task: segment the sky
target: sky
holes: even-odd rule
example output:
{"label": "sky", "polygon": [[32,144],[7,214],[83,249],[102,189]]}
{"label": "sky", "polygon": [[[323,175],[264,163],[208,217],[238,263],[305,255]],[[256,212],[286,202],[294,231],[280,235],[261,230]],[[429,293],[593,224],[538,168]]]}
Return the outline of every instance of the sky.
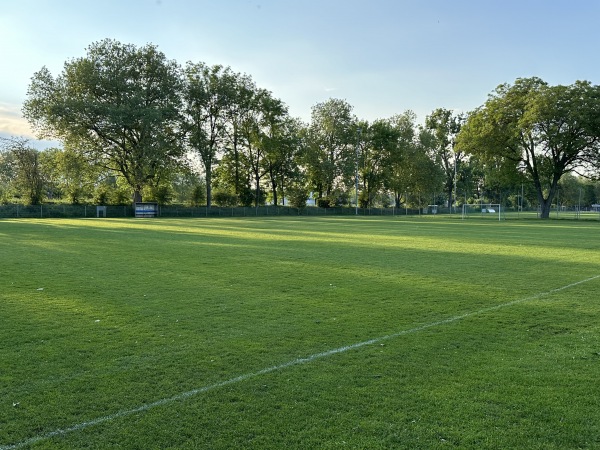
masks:
{"label": "sky", "polygon": [[62,72],[65,61],[85,56],[89,44],[108,38],[139,46],[152,43],[169,58],[182,65],[189,61],[230,66],[233,71],[249,74],[258,86],[269,90],[286,104],[291,115],[310,122],[311,107],[330,98],[346,99],[359,119],[371,121],[412,110],[420,123],[435,109],[440,107],[465,112],[478,108],[500,83],[513,83],[518,78],[536,76],[551,84],[571,84],[577,80],[588,80],[594,84],[600,83],[600,0],[212,0],[5,0],[0,3],[0,136],[20,136],[32,139],[33,144],[41,148],[53,144],[37,140],[20,113],[31,77],[45,65],[55,77]]}

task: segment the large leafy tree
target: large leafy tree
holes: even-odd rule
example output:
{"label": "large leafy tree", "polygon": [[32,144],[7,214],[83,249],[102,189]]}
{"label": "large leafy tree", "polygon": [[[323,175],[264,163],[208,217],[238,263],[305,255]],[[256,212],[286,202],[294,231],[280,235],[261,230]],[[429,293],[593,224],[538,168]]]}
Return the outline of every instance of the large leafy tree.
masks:
{"label": "large leafy tree", "polygon": [[0,152],[5,154],[4,160],[8,163],[3,171],[7,176],[13,186],[16,195],[20,196],[25,203],[34,205],[42,203],[44,195],[44,188],[45,178],[41,163],[40,152],[36,149],[30,146],[28,140],[24,138],[0,138]]}
{"label": "large leafy tree", "polygon": [[90,196],[94,186],[98,182],[101,177],[101,173],[97,171],[95,166],[90,165],[81,153],[69,148],[62,149],[58,148],[50,148],[40,153],[40,158],[45,176],[48,194],[54,197],[65,198],[72,204],[78,204]]}
{"label": "large leafy tree", "polygon": [[249,171],[247,156],[246,134],[248,121],[256,111],[256,100],[258,89],[251,77],[245,74],[236,73],[227,79],[232,101],[228,102],[226,114],[227,119],[225,153],[222,161],[228,165],[229,176],[231,180],[231,190],[241,199],[243,204],[250,204],[251,193]]}
{"label": "large leafy tree", "polygon": [[261,179],[269,173],[267,154],[273,154],[277,146],[277,131],[283,120],[287,115],[287,109],[281,100],[274,98],[268,90],[258,89],[255,93],[252,103],[252,107],[245,115],[241,125],[241,134],[244,140],[245,155],[254,183],[254,198],[256,207],[261,201],[263,196],[261,192]]}
{"label": "large leafy tree", "polygon": [[414,143],[409,152],[408,160],[410,191],[413,195],[413,200],[421,207],[427,206],[430,199],[440,192],[444,181],[444,171],[443,166],[439,164],[439,160],[437,156],[436,140],[433,134],[429,130],[421,128]]}
{"label": "large leafy tree", "polygon": [[401,151],[400,144],[400,128],[396,127],[393,119],[378,119],[371,124],[363,123],[360,124],[361,133],[360,146],[360,167],[359,171],[362,184],[359,201],[361,207],[366,208],[371,207],[376,194],[382,189],[387,172],[388,166],[393,158],[398,156]]}
{"label": "large leafy tree", "polygon": [[426,117],[425,126],[432,133],[435,138],[434,152],[436,157],[444,171],[444,188],[446,192],[448,200],[447,206],[451,207],[453,203],[453,196],[457,175],[457,170],[464,157],[461,151],[455,151],[455,141],[464,120],[463,116],[445,108],[438,108]]}
{"label": "large leafy tree", "polygon": [[223,150],[229,118],[229,112],[236,99],[236,82],[237,76],[229,68],[218,65],[210,66],[203,63],[193,63],[189,62],[185,69],[185,79],[183,93],[184,102],[182,128],[184,130],[189,147],[199,155],[204,166],[205,176],[207,206],[210,207],[212,203],[212,189],[213,171],[217,163],[219,155]]}
{"label": "large leafy tree", "polygon": [[389,123],[393,128],[396,141],[394,145],[386,146],[385,159],[383,165],[384,170],[383,177],[383,184],[384,188],[393,193],[395,200],[395,206],[400,207],[403,202],[406,202],[406,194],[414,188],[414,162],[417,157],[415,128],[416,115],[411,111],[406,111],[405,113],[396,115],[389,119]]}
{"label": "large leafy tree", "polygon": [[551,86],[539,78],[517,79],[514,85],[504,84],[496,88],[484,105],[471,114],[459,134],[457,143],[458,149],[475,155],[492,164],[512,167],[513,171],[522,170],[534,184],[541,209],[541,218],[548,218],[559,181],[564,174],[574,172],[590,173],[598,169],[600,156],[600,88],[585,81],[578,81],[568,86]]}
{"label": "large leafy tree", "polygon": [[286,110],[281,109],[276,101],[265,119],[265,138],[266,150],[263,164],[268,174],[274,205],[279,204],[279,200],[284,203],[287,187],[300,180],[300,169],[298,165],[298,156],[303,149],[301,136],[303,125],[300,120],[289,117]]}
{"label": "large leafy tree", "polygon": [[356,159],[355,149],[357,136],[357,120],[352,113],[352,106],[344,100],[338,99],[331,99],[327,101],[316,105],[312,108],[311,121],[309,132],[310,145],[306,159],[309,179],[313,187],[318,193],[319,197],[331,195],[335,187],[353,176]]}
{"label": "large leafy tree", "polygon": [[23,108],[23,113],[41,136],[56,138],[85,155],[90,162],[122,175],[132,189],[134,201],[141,201],[142,189],[165,171],[171,169],[183,152],[176,131],[178,122],[180,101],[179,89],[180,85],[179,69],[176,63],[167,59],[153,44],[140,47],[108,39],[94,43],[88,47],[86,56],[67,61],[61,74],[54,78],[45,66],[33,76]]}

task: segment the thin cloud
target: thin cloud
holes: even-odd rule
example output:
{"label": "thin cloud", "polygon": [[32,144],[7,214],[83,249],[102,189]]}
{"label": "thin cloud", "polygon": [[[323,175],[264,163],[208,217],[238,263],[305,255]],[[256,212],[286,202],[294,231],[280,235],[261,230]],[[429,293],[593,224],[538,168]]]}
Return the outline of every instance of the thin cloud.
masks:
{"label": "thin cloud", "polygon": [[0,133],[6,135],[21,136],[29,138],[35,138],[35,136],[27,121],[22,117],[19,106],[6,103],[0,101]]}

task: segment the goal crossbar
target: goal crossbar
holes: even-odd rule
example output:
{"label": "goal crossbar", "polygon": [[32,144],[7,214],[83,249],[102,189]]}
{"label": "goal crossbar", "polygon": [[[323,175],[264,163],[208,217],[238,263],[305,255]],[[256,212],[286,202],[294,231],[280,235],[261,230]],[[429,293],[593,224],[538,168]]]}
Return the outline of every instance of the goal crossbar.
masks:
{"label": "goal crossbar", "polygon": [[502,212],[500,204],[486,203],[482,203],[478,204],[462,204],[462,219],[464,220],[469,216],[473,216],[477,214],[484,216],[488,216],[497,215],[499,222],[501,219],[501,212]]}

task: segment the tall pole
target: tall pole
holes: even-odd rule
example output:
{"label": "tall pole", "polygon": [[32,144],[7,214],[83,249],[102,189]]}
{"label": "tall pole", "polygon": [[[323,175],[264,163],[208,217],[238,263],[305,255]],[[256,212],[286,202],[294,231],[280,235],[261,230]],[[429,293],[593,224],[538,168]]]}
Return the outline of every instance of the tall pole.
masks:
{"label": "tall pole", "polygon": [[[456,201],[457,193],[457,163],[456,154],[454,154],[454,178],[453,182],[454,186],[454,198],[449,199],[451,200],[450,208],[450,214],[454,213],[454,202]],[[452,192],[450,195],[452,196]]]}
{"label": "tall pole", "polygon": [[577,217],[579,220],[581,212],[581,208],[582,190],[580,186],[579,191],[579,198],[577,212]]}
{"label": "tall pole", "polygon": [[524,197],[524,183],[522,183],[521,195],[520,202],[520,211],[523,211]]}
{"label": "tall pole", "polygon": [[358,215],[358,154],[359,142],[361,130],[359,127],[357,130],[357,134],[355,150],[355,215]]}

